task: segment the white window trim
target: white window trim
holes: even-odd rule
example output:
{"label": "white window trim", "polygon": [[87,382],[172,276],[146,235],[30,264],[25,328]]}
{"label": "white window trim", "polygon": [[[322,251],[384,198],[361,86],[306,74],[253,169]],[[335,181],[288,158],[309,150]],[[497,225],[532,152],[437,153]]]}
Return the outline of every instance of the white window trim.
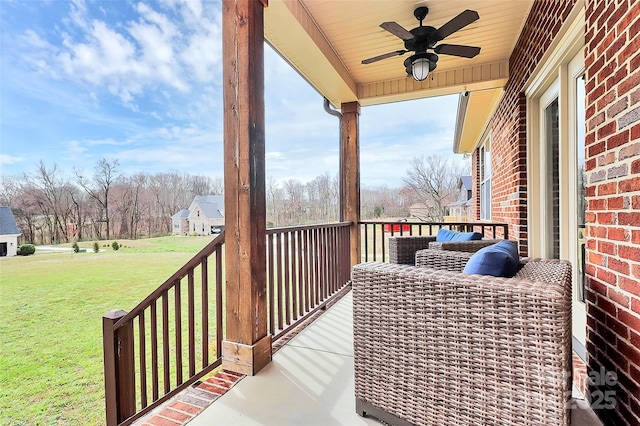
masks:
{"label": "white window trim", "polygon": [[[480,158],[479,159],[479,165],[480,169],[479,172],[480,176],[479,189],[480,211],[480,220],[486,220],[490,221],[492,216],[492,198],[491,194],[493,189],[491,179],[492,174],[491,159],[491,134],[489,133],[483,140],[478,149]],[[488,181],[490,186],[488,200],[485,199],[483,189]],[[490,163],[489,167],[486,166],[486,160],[488,156]],[[488,212],[488,216],[483,215],[485,208]],[[486,169],[489,172],[487,176]],[[487,147],[489,148],[487,152]]]}

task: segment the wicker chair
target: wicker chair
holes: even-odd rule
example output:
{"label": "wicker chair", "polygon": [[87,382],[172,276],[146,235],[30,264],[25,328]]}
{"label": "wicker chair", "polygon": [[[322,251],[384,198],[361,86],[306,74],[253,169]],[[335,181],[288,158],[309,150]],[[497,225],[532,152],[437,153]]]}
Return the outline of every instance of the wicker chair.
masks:
{"label": "wicker chair", "polygon": [[470,252],[474,252],[482,248],[496,243],[501,240],[486,239],[461,242],[436,242],[436,236],[394,236],[389,238],[389,259],[390,263],[405,264],[413,265],[415,261],[415,255],[417,251],[429,248],[443,250]]}
{"label": "wicker chair", "polygon": [[571,264],[565,261],[528,259],[514,278],[499,278],[394,264],[374,263],[355,265],[352,274],[353,291],[356,411],[361,415],[371,415],[391,425],[570,425],[570,413],[566,406],[571,393]]}

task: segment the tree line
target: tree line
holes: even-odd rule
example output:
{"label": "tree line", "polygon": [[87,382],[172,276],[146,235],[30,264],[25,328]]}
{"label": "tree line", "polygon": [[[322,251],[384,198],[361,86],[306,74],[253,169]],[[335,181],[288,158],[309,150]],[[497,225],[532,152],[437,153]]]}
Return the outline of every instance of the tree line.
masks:
{"label": "tree line", "polygon": [[50,244],[80,240],[94,240],[118,238],[133,239],[171,233],[172,227],[171,215],[184,208],[188,208],[195,195],[221,194],[223,189],[223,179],[172,171],[156,173],[138,173],[128,176],[124,175],[117,160],[100,159],[89,173],[77,168],[70,174],[63,171],[55,164],[38,163],[35,171],[17,176],[3,176],[0,186],[0,203],[11,207],[22,235],[22,241],[40,244]]}
{"label": "tree line", "polygon": [[[104,158],[98,161],[89,173],[79,168],[67,174],[56,165],[39,161],[35,171],[17,176],[3,176],[0,182],[0,204],[11,207],[22,235],[21,241],[39,244],[50,244],[82,240],[121,239],[133,239],[170,234],[172,230],[172,215],[190,205],[195,196],[223,194],[224,186],[222,178],[183,173],[176,171],[127,175],[122,173],[118,161]],[[424,206],[418,219],[442,221],[447,212],[446,204],[457,199],[457,182],[463,170],[446,157],[432,156],[414,158],[409,164],[401,188],[363,187],[361,191],[361,219],[400,218],[409,216],[411,204],[420,203]],[[306,183],[293,179],[278,182],[271,178],[266,185],[267,227],[280,227],[339,221],[339,178],[325,173]]]}

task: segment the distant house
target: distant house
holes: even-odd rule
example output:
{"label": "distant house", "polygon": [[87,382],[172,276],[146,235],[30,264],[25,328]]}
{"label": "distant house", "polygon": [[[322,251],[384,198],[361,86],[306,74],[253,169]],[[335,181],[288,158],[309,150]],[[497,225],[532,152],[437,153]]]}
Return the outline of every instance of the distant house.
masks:
{"label": "distant house", "polygon": [[449,212],[448,220],[460,222],[468,221],[471,216],[472,210],[472,176],[462,176],[458,182],[458,187],[459,195],[457,200],[447,205]]}
{"label": "distant house", "polygon": [[195,234],[198,235],[211,235],[220,233],[224,226],[224,196],[220,195],[208,195],[206,196],[196,196],[188,209],[181,210],[172,216],[173,226],[173,235],[179,235]]}
{"label": "distant house", "polygon": [[17,241],[18,237],[21,233],[18,229],[13,213],[9,207],[0,207],[0,257],[11,256],[16,256],[17,252]]}

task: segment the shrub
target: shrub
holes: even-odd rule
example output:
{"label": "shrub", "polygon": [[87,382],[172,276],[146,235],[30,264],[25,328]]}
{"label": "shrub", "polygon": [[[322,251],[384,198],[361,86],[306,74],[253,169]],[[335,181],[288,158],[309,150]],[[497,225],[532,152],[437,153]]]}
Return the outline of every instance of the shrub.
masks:
{"label": "shrub", "polygon": [[116,251],[121,247],[117,241],[113,241],[112,245],[112,249]]}
{"label": "shrub", "polygon": [[78,243],[76,242],[74,242],[72,246],[74,252],[77,253],[78,253],[80,249]]}
{"label": "shrub", "polygon": [[32,244],[24,244],[20,246],[19,245],[17,252],[18,255],[25,256],[31,255],[35,253],[36,249],[34,245]]}
{"label": "shrub", "polygon": [[98,242],[94,242],[93,245],[93,251],[96,253],[98,253],[100,249],[100,246]]}

